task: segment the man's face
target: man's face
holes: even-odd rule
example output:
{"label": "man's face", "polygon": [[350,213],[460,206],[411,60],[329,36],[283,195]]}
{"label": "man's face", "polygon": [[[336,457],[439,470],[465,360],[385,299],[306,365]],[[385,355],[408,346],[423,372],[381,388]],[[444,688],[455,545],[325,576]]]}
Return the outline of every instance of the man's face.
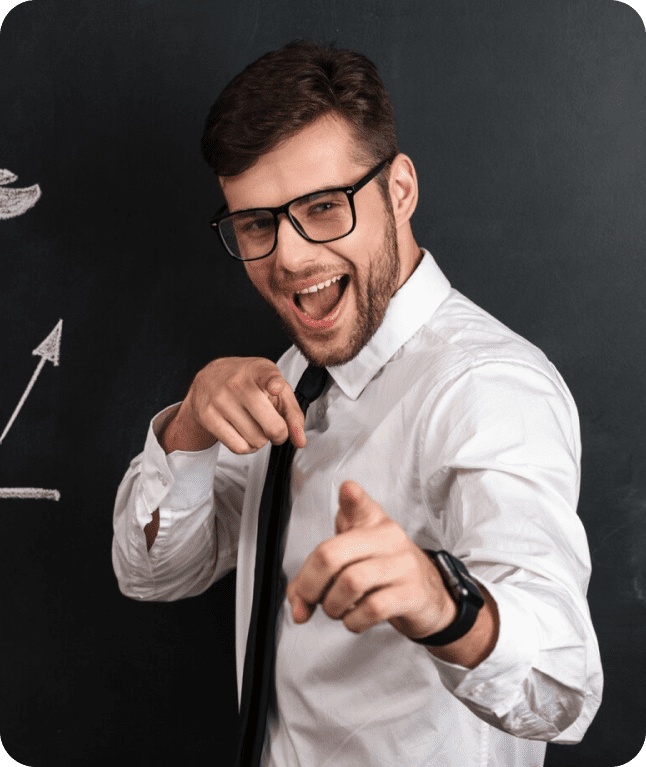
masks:
{"label": "man's face", "polygon": [[[375,178],[357,193],[354,200],[357,222],[354,231],[344,238],[328,243],[310,243],[298,234],[286,216],[280,215],[278,241],[275,251],[268,258],[244,263],[247,273],[256,288],[277,314],[292,341],[310,362],[320,366],[340,365],[355,357],[380,325],[389,302],[399,283],[399,260],[395,224],[391,206],[387,206]],[[347,125],[337,118],[325,116],[261,158],[249,169],[236,177],[223,179],[223,187],[229,210],[277,206],[302,195],[322,189],[356,183],[370,170],[353,160],[353,138]],[[315,292],[306,292],[316,285],[321,286]]]}

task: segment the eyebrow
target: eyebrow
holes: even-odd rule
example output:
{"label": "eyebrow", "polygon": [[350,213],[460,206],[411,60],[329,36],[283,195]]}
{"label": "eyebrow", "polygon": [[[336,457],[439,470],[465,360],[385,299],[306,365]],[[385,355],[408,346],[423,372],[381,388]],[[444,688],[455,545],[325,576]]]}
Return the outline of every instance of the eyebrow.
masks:
{"label": "eyebrow", "polygon": [[[288,201],[290,203],[303,198],[311,198],[322,193],[334,190],[344,190],[352,186],[352,184],[330,184],[323,187],[319,187],[311,191],[298,196]],[[225,207],[229,215],[258,210],[267,210],[273,208],[280,207],[282,206],[259,206],[246,208],[242,208],[232,211],[226,206]]]}

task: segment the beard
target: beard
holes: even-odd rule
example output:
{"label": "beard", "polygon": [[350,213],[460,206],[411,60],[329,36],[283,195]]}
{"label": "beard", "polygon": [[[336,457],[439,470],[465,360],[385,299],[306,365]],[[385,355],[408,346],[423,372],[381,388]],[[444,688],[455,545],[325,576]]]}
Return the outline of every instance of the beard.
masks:
{"label": "beard", "polygon": [[291,323],[278,312],[277,316],[291,341],[311,364],[321,367],[329,367],[341,365],[355,358],[370,340],[383,321],[388,305],[398,286],[400,271],[400,261],[395,222],[392,207],[388,198],[386,206],[386,226],[379,252],[371,263],[369,272],[365,275],[360,275],[355,268],[352,282],[355,290],[356,310],[355,324],[344,347],[321,350],[320,345],[310,344],[307,338],[302,338]]}

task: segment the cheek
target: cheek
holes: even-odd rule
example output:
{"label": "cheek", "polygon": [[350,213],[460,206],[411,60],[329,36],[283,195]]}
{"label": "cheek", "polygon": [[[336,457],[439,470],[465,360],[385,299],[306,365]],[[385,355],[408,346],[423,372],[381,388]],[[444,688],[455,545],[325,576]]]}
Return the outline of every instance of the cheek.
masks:
{"label": "cheek", "polygon": [[328,244],[329,251],[335,257],[333,262],[338,263],[340,258],[351,277],[361,277],[369,273],[373,253],[378,247],[378,239],[375,234],[356,229],[351,235],[338,241]]}
{"label": "cheek", "polygon": [[269,271],[265,266],[258,263],[245,263],[244,265],[247,276],[254,287],[263,295],[268,292],[270,285],[270,275]]}

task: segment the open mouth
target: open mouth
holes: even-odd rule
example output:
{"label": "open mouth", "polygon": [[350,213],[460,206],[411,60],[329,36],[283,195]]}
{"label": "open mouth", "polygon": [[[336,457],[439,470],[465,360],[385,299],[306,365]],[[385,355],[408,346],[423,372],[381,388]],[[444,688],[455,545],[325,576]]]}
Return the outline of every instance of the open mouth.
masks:
{"label": "open mouth", "polygon": [[344,293],[349,281],[348,275],[339,275],[330,279],[305,289],[294,294],[293,301],[298,310],[307,317],[316,321],[322,320],[332,313],[338,305]]}

